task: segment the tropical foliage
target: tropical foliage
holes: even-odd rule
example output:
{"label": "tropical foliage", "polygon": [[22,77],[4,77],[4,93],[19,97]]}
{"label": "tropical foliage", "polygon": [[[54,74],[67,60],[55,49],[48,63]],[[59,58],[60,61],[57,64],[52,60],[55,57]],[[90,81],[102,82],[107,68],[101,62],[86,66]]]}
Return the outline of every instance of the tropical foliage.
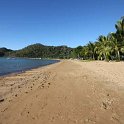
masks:
{"label": "tropical foliage", "polygon": [[73,50],[73,54],[74,54],[76,58],[81,58],[85,60],[85,59],[100,60],[104,60],[108,61],[111,60],[115,60],[119,61],[124,59],[124,17],[123,17],[115,24],[116,32],[112,33],[110,33],[106,36],[100,35],[102,36],[99,36],[97,41],[92,43],[93,42],[89,42],[86,46],[80,46],[76,48]]}

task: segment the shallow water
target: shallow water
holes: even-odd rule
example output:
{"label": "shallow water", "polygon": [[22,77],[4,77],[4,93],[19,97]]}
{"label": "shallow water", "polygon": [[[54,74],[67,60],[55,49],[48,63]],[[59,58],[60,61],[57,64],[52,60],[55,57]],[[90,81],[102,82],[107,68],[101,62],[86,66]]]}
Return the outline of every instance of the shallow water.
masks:
{"label": "shallow water", "polygon": [[0,58],[0,76],[12,73],[25,71],[26,70],[39,67],[51,64],[58,62],[60,61],[58,60],[54,60],[38,59],[33,59],[17,58]]}

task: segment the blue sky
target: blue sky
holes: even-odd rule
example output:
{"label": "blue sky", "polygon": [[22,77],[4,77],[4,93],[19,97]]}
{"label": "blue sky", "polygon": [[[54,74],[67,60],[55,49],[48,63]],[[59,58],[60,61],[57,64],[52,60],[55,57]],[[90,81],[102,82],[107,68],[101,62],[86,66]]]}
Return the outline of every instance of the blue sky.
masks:
{"label": "blue sky", "polygon": [[84,45],[91,41],[95,41],[100,34],[106,35],[110,32],[114,32],[115,28],[114,26],[116,22],[120,17],[124,15],[124,0],[0,0],[0,47],[5,47],[13,49],[19,49],[24,47],[30,44],[37,43],[41,43],[45,45],[67,45],[71,47],[75,47],[79,45]]}

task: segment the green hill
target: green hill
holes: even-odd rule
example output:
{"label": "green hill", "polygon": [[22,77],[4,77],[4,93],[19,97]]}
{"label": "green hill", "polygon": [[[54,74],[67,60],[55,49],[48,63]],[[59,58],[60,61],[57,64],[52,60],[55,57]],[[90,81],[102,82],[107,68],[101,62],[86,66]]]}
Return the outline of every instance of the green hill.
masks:
{"label": "green hill", "polygon": [[9,49],[2,47],[4,48],[0,48],[0,57],[7,56],[8,56],[9,53],[13,51]]}
{"label": "green hill", "polygon": [[70,58],[71,51],[73,50],[73,49],[66,46],[46,46],[38,43],[36,44],[30,45],[20,50],[10,52],[12,53],[8,55],[10,56],[17,57],[22,57],[37,58],[63,58],[61,59],[66,58]]}

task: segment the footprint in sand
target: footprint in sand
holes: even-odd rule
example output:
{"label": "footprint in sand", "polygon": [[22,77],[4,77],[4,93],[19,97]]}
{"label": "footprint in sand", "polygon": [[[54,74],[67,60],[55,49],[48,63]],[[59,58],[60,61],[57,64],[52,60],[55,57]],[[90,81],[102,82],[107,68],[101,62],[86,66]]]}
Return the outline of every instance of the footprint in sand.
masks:
{"label": "footprint in sand", "polygon": [[4,112],[9,108],[5,108],[5,109],[0,112]]}

